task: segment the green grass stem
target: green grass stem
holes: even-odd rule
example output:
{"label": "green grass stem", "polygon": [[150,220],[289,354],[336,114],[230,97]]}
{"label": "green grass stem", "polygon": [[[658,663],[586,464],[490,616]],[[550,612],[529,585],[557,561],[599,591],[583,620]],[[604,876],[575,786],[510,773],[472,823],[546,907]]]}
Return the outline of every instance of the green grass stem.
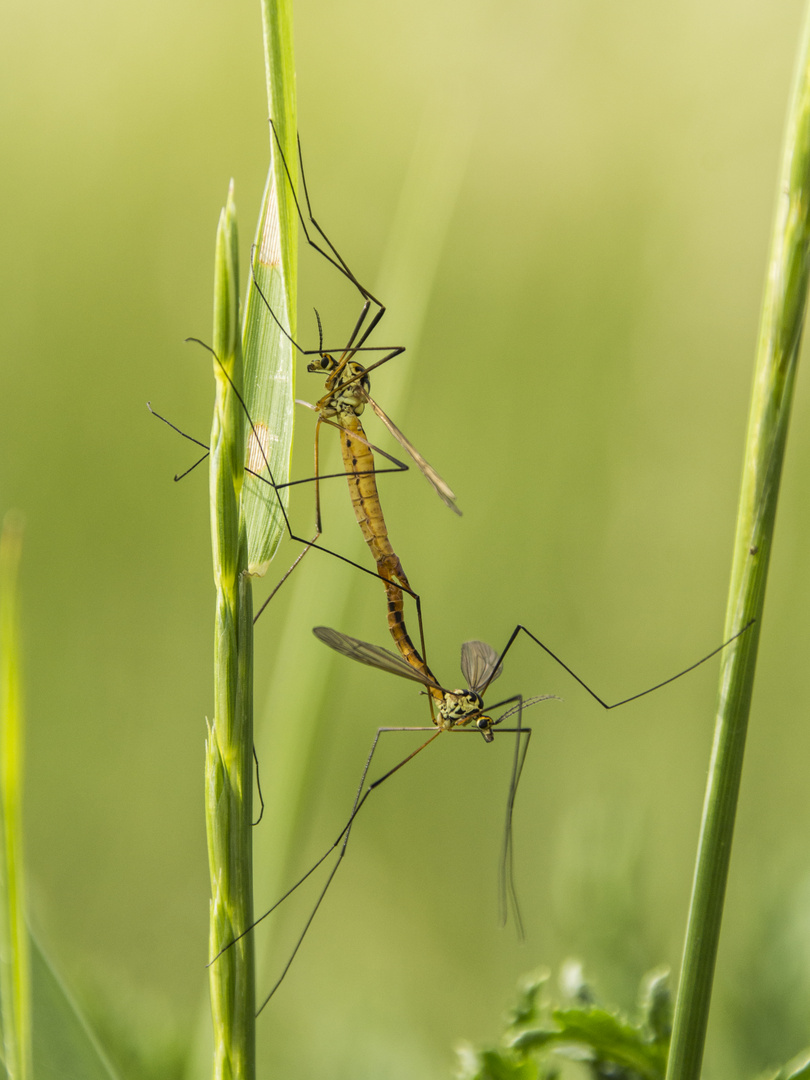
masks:
{"label": "green grass stem", "polygon": [[[289,478],[293,413],[293,347],[289,338],[295,334],[297,222],[292,194],[269,126],[271,161],[253,251],[244,322],[240,319],[237,227],[232,185],[217,233],[214,309],[214,336],[216,399],[211,442],[211,502],[214,573],[217,592],[215,642],[215,713],[206,744],[206,805],[211,886],[210,956],[216,956],[252,923],[253,621],[251,574],[264,574],[285,529],[276,495],[268,485],[244,473],[245,454],[252,470],[283,485]],[[251,1080],[255,1075],[255,967],[253,934],[248,934],[215,961],[209,970],[214,1034],[214,1075],[217,1080]],[[297,173],[295,104],[290,3],[264,3],[262,7],[269,104],[294,177]],[[240,395],[252,420],[250,431]]]}
{"label": "green grass stem", "polygon": [[[242,361],[236,216],[232,184],[217,232],[214,304],[214,335],[216,399],[210,446],[210,484],[214,573],[216,589],[215,658],[215,711],[206,742],[206,806],[211,883],[210,956],[214,957],[252,922],[252,747],[253,743],[252,690],[252,593],[248,571],[247,535],[240,502],[245,460],[245,416],[234,389],[242,390]],[[253,936],[248,933],[209,967],[214,1037],[214,1077],[218,1080],[251,1080],[255,1075],[255,990]]]}
{"label": "green grass stem", "polygon": [[9,512],[4,520],[0,544],[0,991],[2,1034],[2,1054],[6,1072],[14,1080],[27,1080],[32,1074],[32,1039],[30,949],[25,913],[22,813],[23,758],[23,728],[19,644],[18,575],[22,544],[22,523],[19,514]]}
{"label": "green grass stem", "polygon": [[754,617],[758,621],[723,653],[714,739],[667,1074],[668,1080],[696,1080],[700,1073],[731,850],[778,495],[806,304],[810,263],[810,7],[803,26],[797,71],[790,101],[773,236],[761,320],[738,515],[725,633],[728,638]]}

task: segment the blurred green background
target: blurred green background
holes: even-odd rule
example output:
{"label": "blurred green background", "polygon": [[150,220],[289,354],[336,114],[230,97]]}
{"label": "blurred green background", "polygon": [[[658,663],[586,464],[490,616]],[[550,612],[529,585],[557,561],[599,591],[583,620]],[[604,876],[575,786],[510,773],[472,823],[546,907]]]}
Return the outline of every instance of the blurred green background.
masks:
{"label": "blurred green background", "polygon": [[[451,516],[414,472],[380,481],[392,538],[424,606],[431,662],[442,680],[455,686],[460,642],[478,636],[500,647],[517,621],[525,622],[604,696],[617,700],[669,675],[720,643],[744,431],[781,136],[801,16],[800,3],[498,3],[417,0],[409,5],[300,4],[295,12],[300,126],[315,211],[357,274],[390,305],[376,342],[408,345],[407,354],[375,378],[374,395],[457,491],[464,518]],[[248,3],[22,4],[4,6],[2,41],[4,375],[0,407],[0,506],[27,512],[24,584],[28,735],[27,827],[31,898],[37,928],[71,984],[105,1029],[134,1032],[129,1076],[149,1076],[149,1059],[194,1040],[206,1021],[207,876],[202,805],[204,720],[211,702],[212,589],[204,470],[175,486],[171,477],[194,460],[193,451],[147,414],[145,401],[206,440],[213,392],[209,359],[182,339],[210,336],[213,239],[230,176],[235,177],[245,262],[267,167],[268,139],[258,4]],[[520,973],[578,955],[604,995],[629,1007],[637,977],[652,965],[679,961],[712,727],[716,663],[646,700],[606,715],[528,641],[512,653],[498,692],[555,693],[565,700],[539,705],[516,813],[517,874],[528,940],[497,926],[497,866],[511,742],[444,738],[376,795],[359,822],[344,866],[285,985],[261,1019],[262,1076],[447,1077],[457,1040],[491,1040]],[[751,1075],[808,1044],[810,881],[807,858],[808,624],[807,380],[801,378],[783,488],[708,1050],[708,1075]],[[318,622],[386,645],[382,590],[357,572],[313,553],[257,628],[257,738],[267,791],[285,778],[285,750],[303,713],[321,718],[291,867],[275,868],[273,821],[256,831],[258,909],[320,853],[342,825],[376,726],[425,722],[426,709],[413,686],[331,656],[308,632]],[[299,338],[317,346],[313,305],[323,313],[327,346],[342,342],[357,313],[356,295],[303,248]],[[306,914],[306,897],[258,936],[268,988]],[[326,497],[326,542],[367,562],[341,481]],[[310,472],[312,415],[300,409],[295,469]],[[302,533],[312,527],[311,495],[299,489],[294,515]],[[301,365],[297,394],[319,395]],[[268,576],[293,558],[290,544]]]}

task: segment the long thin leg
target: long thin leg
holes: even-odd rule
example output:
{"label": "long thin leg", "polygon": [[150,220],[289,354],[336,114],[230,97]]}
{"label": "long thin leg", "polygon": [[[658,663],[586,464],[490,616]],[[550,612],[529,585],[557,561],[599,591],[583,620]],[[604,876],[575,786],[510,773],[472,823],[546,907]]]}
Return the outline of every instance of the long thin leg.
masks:
{"label": "long thin leg", "polygon": [[[365,783],[365,778],[381,733],[386,731],[431,730],[427,728],[382,728],[377,731],[356,797],[351,816],[342,834],[343,840],[337,858],[297,941],[279,977],[256,1011],[258,1016],[270,1001],[281,984],[293,962],[301,945],[333,879],[345,855],[354,819],[372,792],[393,775],[441,734],[441,729],[433,732],[432,736],[390,770],[371,784],[361,798],[360,794]],[[334,850],[340,841],[340,837],[330,850]]]}
{"label": "long thin leg", "polygon": [[198,446],[205,449],[205,453],[191,466],[181,474],[175,474],[174,481],[178,482],[183,479],[196,469],[199,465],[209,457],[210,453],[208,445],[183,431],[178,427],[162,415],[157,413],[151,406],[151,402],[147,401],[147,407],[151,414],[171,428],[179,435]]}
{"label": "long thin leg", "polygon": [[[337,863],[331,872],[290,958],[280,978],[271,992],[271,996],[285,975],[307,931],[336,871],[337,866],[344,856],[353,823],[372,791],[381,785],[433,741],[442,732],[432,727],[382,727],[377,730],[364,766],[348,820],[333,843],[299,880],[270,908],[222,949],[208,964],[215,962],[220,955],[257,926],[301,886],[335,849],[340,847]],[[367,776],[382,733],[390,732],[421,732],[431,731],[431,737],[375,781],[364,791]]]}
{"label": "long thin leg", "polygon": [[[268,483],[277,492],[286,486],[291,486],[304,481],[294,481],[289,485],[277,485],[273,477],[273,473],[259,437],[242,396],[238,389],[233,383],[224,367],[214,351],[210,346],[196,338],[190,338],[186,340],[195,342],[203,346],[215,359],[228,380],[242,407],[248,420],[256,444],[264,461],[269,479],[253,473],[260,479]],[[279,499],[279,506],[290,539],[305,544],[308,550],[313,549],[322,551],[329,554],[375,578],[383,577],[375,571],[363,566],[344,556],[303,537],[297,536],[293,531],[285,508]],[[407,471],[407,466],[391,455],[376,447],[372,447],[393,463],[397,467],[390,470],[368,470],[368,472],[392,472]],[[344,477],[348,474],[344,472],[339,474],[332,474],[321,479]],[[372,445],[360,436],[353,433],[353,438],[370,446]],[[411,589],[403,587],[403,590],[416,599],[416,595]],[[284,581],[289,576],[289,572],[284,575]],[[355,475],[365,475],[362,471]],[[323,421],[332,424],[330,420]],[[320,534],[320,529],[316,536]]]}
{"label": "long thin leg", "polygon": [[[254,616],[254,624],[267,606],[309,550],[314,549],[330,555],[355,568],[376,580],[383,580],[396,585],[413,598],[417,606],[417,613],[420,629],[420,637],[424,653],[424,632],[422,622],[420,597],[414,591],[397,582],[391,582],[377,571],[364,566],[345,556],[316,542],[322,533],[320,518],[320,507],[318,501],[317,510],[318,521],[314,536],[309,539],[299,536],[292,531],[289,521],[285,515],[289,540],[304,544],[304,548],[285,572]],[[345,472],[301,479],[282,485],[274,485],[271,480],[251,470],[247,470],[252,475],[277,491],[289,486],[329,479],[347,479]],[[379,448],[368,444],[393,463],[397,467],[389,469],[361,470],[353,475],[378,475],[408,471],[408,466]],[[186,434],[155,411],[150,406],[150,410],[155,417],[162,420],[184,437],[202,446],[206,445]],[[197,465],[174,477],[175,481],[183,480]],[[205,454],[196,464],[200,464],[209,454]],[[356,441],[365,441],[355,434]]]}
{"label": "long thin leg", "polygon": [[[287,514],[283,513],[289,539],[304,544],[304,548],[281,577],[254,616],[254,624],[310,549],[314,549],[329,554],[354,567],[371,577],[380,580],[391,581],[376,571],[362,565],[337,552],[316,543],[322,532],[319,490],[319,481],[326,479],[345,479],[348,474],[344,471],[323,476],[319,475],[319,444],[318,435],[321,422],[342,429],[331,421],[319,418],[316,428],[315,453],[315,476],[290,482],[284,485],[275,485],[272,480],[252,470],[247,470],[254,476],[278,492],[281,488],[314,481],[316,488],[316,532],[312,538],[299,537],[293,532]],[[357,433],[353,433],[353,438],[375,450],[393,464],[394,468],[356,471],[355,476],[395,473],[408,470],[408,466],[383,450],[373,445]],[[424,627],[420,597],[412,590],[398,583],[394,583],[413,598],[416,605],[422,654],[426,659]],[[150,412],[183,437],[201,447],[206,447],[205,443],[187,434],[156,411],[147,403]],[[183,479],[196,465],[179,476],[175,475],[175,481]],[[199,464],[207,457],[207,453],[195,464]]]}
{"label": "long thin leg", "polygon": [[258,818],[252,823],[253,827],[257,826],[261,821],[264,815],[265,805],[262,792],[260,779],[259,762],[254,745],[252,749],[255,769],[255,776],[257,792],[259,797],[261,809]]}
{"label": "long thin leg", "polygon": [[[365,343],[386,312],[385,305],[361,283],[314,216],[310,198],[299,137],[298,143],[301,178],[309,221],[329,249],[325,250],[314,240],[310,234],[275,126],[270,118],[270,124],[303,232],[308,244],[349,280],[363,297],[363,306],[347,343],[341,350],[344,354],[339,366],[339,371],[358,351],[384,351],[389,354],[366,370],[372,370],[404,351],[404,347],[368,347]],[[322,340],[318,350],[304,350],[293,339],[275,314],[253,273],[254,284],[278,327],[298,351],[305,355],[315,355],[324,353]],[[378,308],[368,324],[364,327],[372,302]],[[326,352],[336,352],[339,350],[331,349]]]}
{"label": "long thin leg", "polygon": [[[501,925],[506,924],[509,907],[511,906],[519,938],[523,941],[525,934],[514,878],[513,845],[513,811],[518,788],[528,750],[532,729],[521,726],[524,706],[550,699],[553,695],[531,698],[525,703],[523,696],[518,694],[490,706],[490,711],[515,703],[500,717],[493,722],[493,728],[512,716],[517,715],[517,728],[498,728],[499,734],[514,733],[516,737],[507,801],[499,876],[499,913]],[[523,733],[526,737],[525,745],[520,742]]]}
{"label": "long thin leg", "polygon": [[309,219],[311,223],[330,250],[331,254],[325,250],[310,236],[286,160],[272,118],[270,124],[295,204],[303,231],[308,244],[316,250],[357,288],[364,300],[363,308],[349,340],[349,348],[360,332],[367,315],[371,302],[378,306],[378,310],[357,344],[361,347],[385,313],[385,307],[356,277],[327,235],[313,216],[304,167],[300,136],[298,140],[299,157],[302,184],[304,191]]}
{"label": "long thin leg", "polygon": [[[255,288],[281,333],[285,336],[301,356],[320,356],[333,353],[343,353],[342,358],[338,366],[339,372],[351,358],[359,352],[383,352],[387,355],[364,368],[363,372],[345,381],[342,385],[347,386],[352,384],[369,373],[405,351],[405,346],[380,346],[352,345],[350,340],[349,344],[340,346],[336,348],[324,348],[322,341],[317,349],[305,349],[292,337],[271,306],[256,277],[251,262],[251,271]],[[366,340],[367,334],[364,333],[362,341]]]}
{"label": "long thin leg", "polygon": [[[443,732],[430,727],[382,727],[377,730],[364,766],[349,818],[334,842],[310,868],[280,899],[218,953],[209,963],[214,963],[220,955],[253,929],[273,912],[307,880],[335,850],[339,848],[337,858],[280,975],[257,1011],[257,1015],[264,1009],[282,983],[295,958],[345,855],[354,821],[371,794],[436,739]],[[523,930],[514,882],[511,872],[512,855],[511,826],[516,791],[525,760],[532,729],[519,727],[502,729],[502,734],[515,733],[517,750],[507,805],[506,833],[501,863],[504,873],[510,876],[508,887],[519,933]],[[381,736],[386,732],[430,732],[430,737],[366,788],[367,776]],[[476,734],[475,728],[455,728],[453,732]],[[523,734],[527,741],[520,745]]]}
{"label": "long thin leg", "polygon": [[581,685],[586,692],[606,710],[614,709],[656,691],[695,669],[716,655],[749,629],[756,619],[751,619],[743,628],[722,644],[694,663],[675,674],[649,688],[614,703],[608,703],[601,697],[558,656],[524,626],[519,624],[515,627],[499,657],[489,681],[479,692],[483,694],[501,663],[522,630],[533,641]]}
{"label": "long thin leg", "polygon": [[[522,698],[519,697],[518,727],[514,729],[501,729],[500,734],[512,732],[516,735],[514,755],[507,800],[499,875],[499,916],[501,925],[505,925],[510,905],[512,910],[518,935],[521,941],[525,938],[524,927],[514,877],[513,813],[518,788],[530,742],[532,729],[522,727]],[[525,743],[521,741],[524,734],[526,736]]]}
{"label": "long thin leg", "polygon": [[[364,438],[358,433],[352,432],[353,440],[362,443],[391,462],[394,468],[377,468],[369,470],[358,470],[353,474],[357,476],[390,474],[409,471],[411,467],[399,459]],[[317,486],[321,480],[334,479],[346,479],[347,475],[346,470],[333,474],[319,474],[317,467],[317,451],[316,453],[316,470],[313,476],[290,481],[282,484],[275,484],[272,480],[253,470],[246,467],[246,472],[277,491],[311,482]],[[152,415],[163,422],[183,438],[207,451],[191,466],[182,473],[174,476],[174,481],[178,482],[184,479],[209,457],[210,452],[207,444],[185,432],[152,408],[151,402],[147,402],[147,407]],[[320,418],[319,423],[326,423],[340,431],[345,430],[338,424],[326,418]],[[296,398],[296,403],[304,405],[317,412],[317,407]]]}
{"label": "long thin leg", "polygon": [[[279,330],[302,356],[323,356],[340,351],[342,355],[335,369],[331,372],[329,385],[333,388],[319,399],[316,407],[320,413],[333,397],[335,385],[343,392],[346,388],[367,377],[371,372],[405,352],[405,346],[366,346],[364,343],[384,312],[384,306],[378,312],[359,340],[355,344],[355,339],[368,309],[368,299],[347,344],[339,349],[324,349],[321,322],[316,309],[319,334],[319,344],[317,349],[304,349],[292,336],[274,311],[257,278],[251,258],[251,271],[255,288]],[[456,513],[460,513],[454,503],[453,493],[374,401],[369,397],[369,402],[374,410],[401,444],[412,456],[442,498]],[[365,367],[359,364],[360,370],[345,380],[342,375],[348,363],[359,352],[384,352],[384,356]],[[356,279],[312,216],[308,193],[307,200],[310,219],[340,260],[347,274],[365,296],[371,296]],[[279,149],[291,187],[302,226],[309,242],[334,265],[334,261],[309,238],[280,144]],[[302,163],[302,178],[306,189]]]}

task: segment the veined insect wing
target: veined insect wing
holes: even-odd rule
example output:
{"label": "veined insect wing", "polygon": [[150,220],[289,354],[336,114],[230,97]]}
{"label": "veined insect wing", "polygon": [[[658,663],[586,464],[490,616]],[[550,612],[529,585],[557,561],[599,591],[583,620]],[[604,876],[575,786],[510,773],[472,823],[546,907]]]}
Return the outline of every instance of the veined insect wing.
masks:
{"label": "veined insect wing", "polygon": [[458,515],[461,516],[462,512],[455,504],[456,496],[450,487],[419,452],[370,395],[366,392],[366,396],[374,412],[404,449],[408,452],[444,503]]}
{"label": "veined insect wing", "polygon": [[463,643],[461,651],[461,669],[470,690],[478,693],[502,673],[502,665],[496,666],[498,659],[498,653],[484,641],[473,640]]}
{"label": "veined insect wing", "polygon": [[439,689],[438,685],[419,670],[413,667],[398,655],[385,648],[368,643],[327,627],[315,627],[312,632],[322,642],[339,653],[356,661],[422,684]]}

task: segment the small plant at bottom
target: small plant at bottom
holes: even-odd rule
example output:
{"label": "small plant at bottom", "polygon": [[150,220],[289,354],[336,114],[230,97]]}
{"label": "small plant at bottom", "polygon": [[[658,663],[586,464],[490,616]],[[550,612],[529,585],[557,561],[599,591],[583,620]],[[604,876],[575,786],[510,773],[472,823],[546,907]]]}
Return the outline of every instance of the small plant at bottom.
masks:
{"label": "small plant at bottom", "polygon": [[[576,1075],[590,1075],[595,1080],[661,1080],[665,1077],[672,1027],[673,1008],[667,968],[657,968],[641,979],[637,1018],[629,1020],[617,1010],[600,1003],[592,985],[586,981],[581,963],[570,961],[563,967],[559,981],[564,1004],[555,1004],[549,991],[550,971],[542,970],[525,977],[520,983],[517,1001],[506,1017],[506,1025],[500,1046],[479,1049],[465,1044],[460,1047],[457,1080],[553,1080],[569,1072],[565,1062],[577,1063]],[[806,1051],[781,1068],[762,1075],[761,1080],[810,1080],[810,1052]]]}
{"label": "small plant at bottom", "polygon": [[521,981],[517,1002],[507,1015],[505,1032],[500,1046],[480,1049],[465,1045],[459,1049],[458,1080],[552,1080],[562,1073],[565,1061],[576,1062],[597,1080],[609,1077],[613,1080],[664,1080],[671,1031],[672,1007],[667,970],[658,969],[642,978],[638,1019],[630,1020],[599,1002],[593,987],[586,981],[580,963],[570,962],[562,970],[560,981],[565,1004],[555,1004],[547,990],[551,974],[546,970],[529,975]]}

